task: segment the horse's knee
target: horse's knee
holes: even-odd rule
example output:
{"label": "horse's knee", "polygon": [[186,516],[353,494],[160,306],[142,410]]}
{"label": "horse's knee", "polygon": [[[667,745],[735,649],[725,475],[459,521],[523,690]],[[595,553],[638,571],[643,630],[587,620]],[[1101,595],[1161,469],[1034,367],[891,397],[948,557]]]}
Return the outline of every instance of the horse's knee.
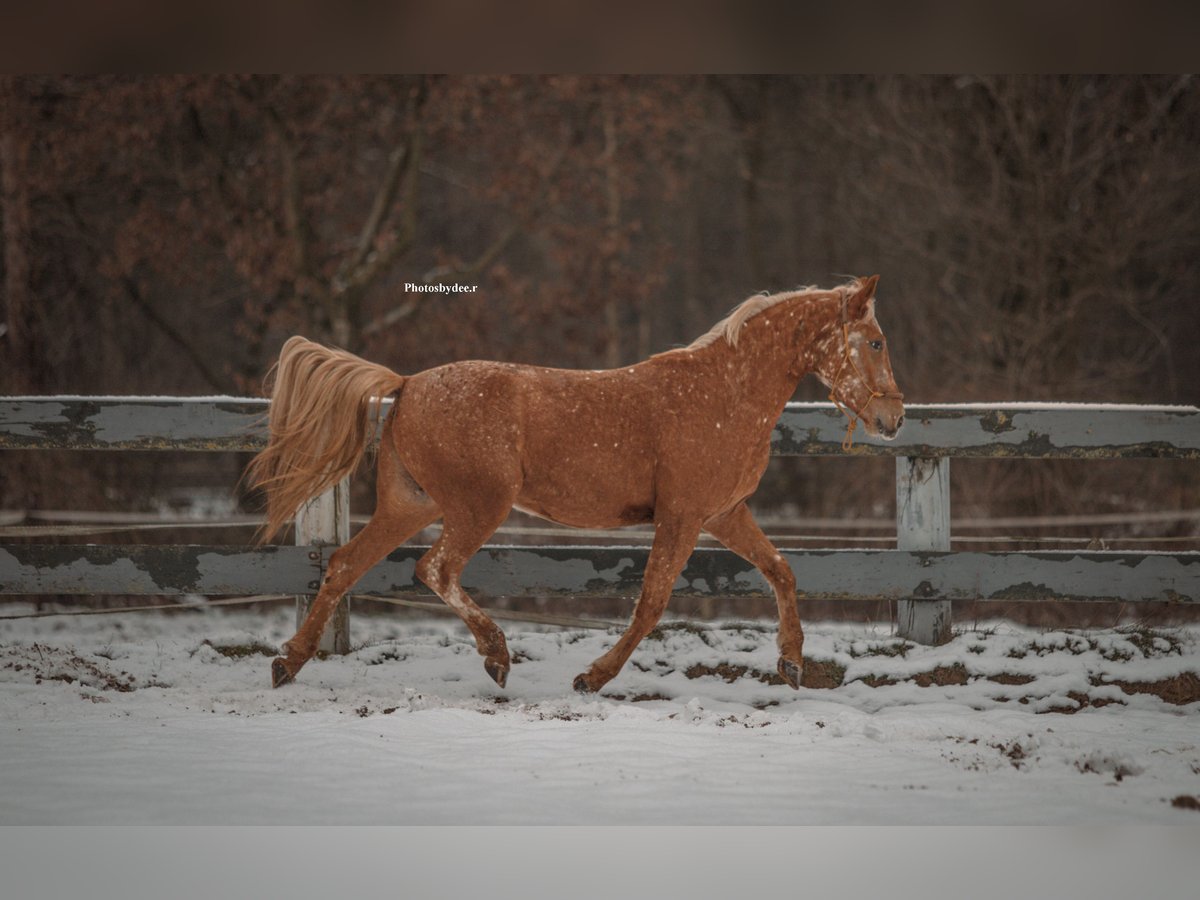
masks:
{"label": "horse's knee", "polygon": [[795,594],[796,582],[795,576],[791,568],[781,555],[777,554],[772,557],[764,568],[764,573],[772,584],[785,593]]}

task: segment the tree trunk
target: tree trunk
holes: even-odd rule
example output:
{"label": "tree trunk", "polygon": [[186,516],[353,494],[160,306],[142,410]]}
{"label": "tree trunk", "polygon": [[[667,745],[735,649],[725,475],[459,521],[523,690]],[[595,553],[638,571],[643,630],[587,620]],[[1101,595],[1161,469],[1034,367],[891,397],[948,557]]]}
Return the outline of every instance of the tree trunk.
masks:
{"label": "tree trunk", "polygon": [[11,132],[0,135],[0,200],[3,218],[5,321],[0,343],[8,360],[5,390],[14,393],[27,392],[35,387],[34,364],[30,331],[31,291],[31,270],[28,249],[31,213],[25,174],[29,152],[29,142]]}
{"label": "tree trunk", "polygon": [[605,145],[604,154],[607,196],[606,230],[609,238],[611,258],[607,261],[608,281],[605,292],[607,296],[605,311],[607,334],[606,365],[610,368],[618,368],[622,363],[620,331],[619,293],[613,289],[613,278],[616,268],[621,212],[619,173],[616,159],[617,145],[617,132],[615,116],[611,102],[604,102],[604,125]]}

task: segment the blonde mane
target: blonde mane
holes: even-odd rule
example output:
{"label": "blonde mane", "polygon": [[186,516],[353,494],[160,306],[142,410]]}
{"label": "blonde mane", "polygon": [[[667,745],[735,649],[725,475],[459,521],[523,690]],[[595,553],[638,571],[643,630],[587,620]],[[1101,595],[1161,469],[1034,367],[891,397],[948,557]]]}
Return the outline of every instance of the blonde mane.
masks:
{"label": "blonde mane", "polygon": [[751,296],[736,307],[724,318],[719,321],[708,331],[701,335],[688,345],[667,352],[698,350],[708,346],[723,337],[731,347],[736,348],[741,328],[751,318],[783,302],[800,297],[837,296],[842,297],[849,296],[861,286],[861,279],[856,278],[847,283],[828,290],[810,286],[791,291]]}

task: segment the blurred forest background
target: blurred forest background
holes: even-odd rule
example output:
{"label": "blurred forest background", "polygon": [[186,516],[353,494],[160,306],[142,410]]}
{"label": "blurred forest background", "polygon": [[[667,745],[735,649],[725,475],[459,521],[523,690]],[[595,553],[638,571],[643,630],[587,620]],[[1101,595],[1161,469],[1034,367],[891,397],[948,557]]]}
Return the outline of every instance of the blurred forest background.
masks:
{"label": "blurred forest background", "polygon": [[[841,282],[848,275],[881,274],[879,313],[908,402],[1022,400],[1195,403],[1200,392],[1200,82],[1186,77],[740,77],[19,77],[0,79],[0,147],[3,289],[0,394],[256,394],[285,337],[297,332],[410,372],[461,358],[485,358],[566,367],[616,366],[689,341],[751,293]],[[1200,506],[1195,466],[1189,463],[955,461],[952,473],[956,516],[1187,509]],[[0,508],[147,510],[180,484],[233,486],[245,456],[0,453]],[[848,518],[893,515],[892,460],[774,460],[754,503],[762,510]],[[476,294],[406,293],[405,282],[479,284]],[[1196,534],[1196,520],[1180,519],[1162,534]],[[811,378],[796,399],[825,399]],[[369,475],[355,505],[370,511]]]}

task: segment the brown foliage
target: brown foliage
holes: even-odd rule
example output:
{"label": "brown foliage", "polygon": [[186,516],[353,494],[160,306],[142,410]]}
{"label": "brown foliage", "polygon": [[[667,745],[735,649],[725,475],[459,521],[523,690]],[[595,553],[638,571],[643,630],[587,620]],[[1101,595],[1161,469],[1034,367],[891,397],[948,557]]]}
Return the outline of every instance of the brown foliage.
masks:
{"label": "brown foliage", "polygon": [[[1171,77],[856,78],[840,77],[132,77],[22,76],[0,79],[0,165],[5,335],[0,338],[0,391],[11,392],[161,393],[254,392],[286,336],[301,332],[410,372],[469,356],[582,368],[627,363],[694,338],[750,292],[832,282],[841,273],[881,271],[880,313],[909,402],[1018,399],[1194,402],[1200,388],[1197,248],[1200,244],[1200,93],[1194,79]],[[1200,501],[1185,466],[1140,467],[1136,475],[1095,466],[996,466],[955,482],[956,504],[1075,512],[1101,493],[1112,506]],[[813,514],[889,514],[890,466],[857,464],[852,479],[838,463],[775,463],[759,496],[767,506],[790,500]],[[26,457],[5,467],[4,505],[55,505],[115,478],[116,493],[155,489],[141,462],[119,467],[81,458],[70,479]],[[474,294],[413,293],[407,283],[479,285]],[[814,381],[798,398],[824,399]]]}

